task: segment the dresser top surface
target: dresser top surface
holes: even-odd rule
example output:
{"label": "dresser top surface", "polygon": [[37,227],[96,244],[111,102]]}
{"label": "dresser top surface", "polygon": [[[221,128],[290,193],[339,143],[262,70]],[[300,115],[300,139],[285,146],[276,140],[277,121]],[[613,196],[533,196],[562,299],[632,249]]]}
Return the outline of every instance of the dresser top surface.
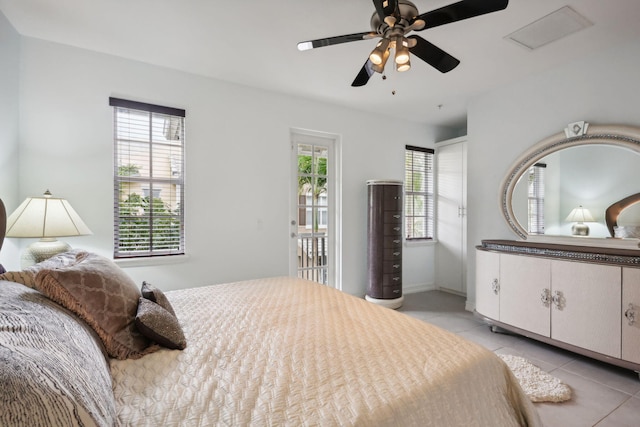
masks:
{"label": "dresser top surface", "polygon": [[640,267],[640,250],[626,249],[607,247],[581,246],[560,244],[506,240],[482,240],[482,244],[475,247],[480,250],[535,256],[539,256],[552,258],[617,265],[624,265]]}

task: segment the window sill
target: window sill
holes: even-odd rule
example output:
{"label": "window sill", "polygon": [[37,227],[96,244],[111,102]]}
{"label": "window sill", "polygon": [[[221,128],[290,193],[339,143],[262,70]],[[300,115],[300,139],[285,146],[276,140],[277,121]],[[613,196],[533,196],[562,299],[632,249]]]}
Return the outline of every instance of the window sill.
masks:
{"label": "window sill", "polygon": [[433,246],[438,242],[434,239],[426,240],[427,239],[423,240],[405,240],[404,242],[404,246],[407,247],[416,247],[429,246]]}
{"label": "window sill", "polygon": [[137,258],[115,259],[114,263],[123,268],[134,267],[150,266],[165,265],[182,263],[188,260],[189,256],[185,254],[183,255],[162,256],[156,257],[143,257]]}

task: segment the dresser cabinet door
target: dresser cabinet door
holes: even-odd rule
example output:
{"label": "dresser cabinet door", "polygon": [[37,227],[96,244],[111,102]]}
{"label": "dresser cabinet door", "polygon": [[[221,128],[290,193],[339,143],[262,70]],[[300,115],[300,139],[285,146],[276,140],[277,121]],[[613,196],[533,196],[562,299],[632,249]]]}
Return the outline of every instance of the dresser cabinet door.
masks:
{"label": "dresser cabinet door", "polygon": [[549,303],[544,301],[544,295],[548,293],[551,281],[551,261],[548,259],[506,254],[501,254],[500,265],[500,321],[547,337],[550,336],[550,316]]}
{"label": "dresser cabinet door", "polygon": [[499,320],[500,300],[500,254],[481,250],[476,250],[476,311],[480,314],[494,320]]}
{"label": "dresser cabinet door", "polygon": [[551,312],[552,322],[552,338],[580,347],[617,358],[621,358],[621,275],[621,267],[553,260],[552,265],[552,296],[553,300]]}
{"label": "dresser cabinet door", "polygon": [[632,268],[623,268],[622,322],[622,359],[636,363],[640,363],[640,269]]}

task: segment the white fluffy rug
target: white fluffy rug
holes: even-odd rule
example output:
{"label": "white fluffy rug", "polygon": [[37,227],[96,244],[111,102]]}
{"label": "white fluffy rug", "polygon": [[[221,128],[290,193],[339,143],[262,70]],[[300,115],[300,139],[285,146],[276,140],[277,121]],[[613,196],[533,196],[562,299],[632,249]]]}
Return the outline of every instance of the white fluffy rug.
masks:
{"label": "white fluffy rug", "polygon": [[510,355],[498,355],[508,366],[518,380],[522,388],[529,398],[534,402],[562,402],[571,399],[571,389],[557,378],[535,366],[525,359],[521,357]]}

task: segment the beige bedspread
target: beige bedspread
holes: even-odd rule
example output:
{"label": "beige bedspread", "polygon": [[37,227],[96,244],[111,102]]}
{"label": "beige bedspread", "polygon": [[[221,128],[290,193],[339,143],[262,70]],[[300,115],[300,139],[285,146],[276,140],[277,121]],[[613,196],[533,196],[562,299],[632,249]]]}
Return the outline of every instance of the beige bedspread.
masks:
{"label": "beige bedspread", "polygon": [[123,425],[140,426],[304,426],[496,426],[541,425],[536,412],[503,362],[488,350],[432,325],[318,284],[297,279],[282,277],[167,292],[185,332],[189,346],[183,351],[163,350],[137,360],[111,361],[118,418]]}

